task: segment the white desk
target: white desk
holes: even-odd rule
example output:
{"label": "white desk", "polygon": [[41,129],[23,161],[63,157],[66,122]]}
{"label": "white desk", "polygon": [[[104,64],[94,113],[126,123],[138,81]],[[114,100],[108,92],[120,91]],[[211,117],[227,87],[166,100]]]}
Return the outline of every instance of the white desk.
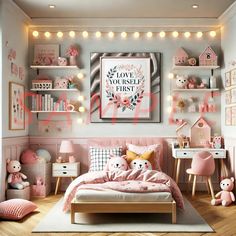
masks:
{"label": "white desk", "polygon": [[228,171],[224,162],[224,160],[226,157],[226,150],[224,149],[220,149],[202,148],[185,148],[181,149],[179,148],[175,148],[173,144],[172,145],[172,157],[175,158],[175,162],[173,174],[173,177],[175,180],[177,184],[179,180],[179,175],[180,171],[181,161],[185,159],[192,159],[194,154],[200,151],[207,151],[211,153],[213,155],[214,159],[216,159],[220,160],[221,168],[221,173],[223,173],[223,177],[228,176]]}

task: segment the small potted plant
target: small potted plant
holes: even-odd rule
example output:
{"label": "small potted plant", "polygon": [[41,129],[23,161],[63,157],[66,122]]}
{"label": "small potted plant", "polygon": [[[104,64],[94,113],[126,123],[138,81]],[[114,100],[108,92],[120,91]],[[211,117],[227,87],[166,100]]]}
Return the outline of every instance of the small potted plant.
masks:
{"label": "small potted plant", "polygon": [[77,63],[76,57],[78,56],[79,52],[77,47],[72,45],[68,48],[68,49],[66,53],[67,56],[69,56],[69,59],[70,65],[76,65]]}

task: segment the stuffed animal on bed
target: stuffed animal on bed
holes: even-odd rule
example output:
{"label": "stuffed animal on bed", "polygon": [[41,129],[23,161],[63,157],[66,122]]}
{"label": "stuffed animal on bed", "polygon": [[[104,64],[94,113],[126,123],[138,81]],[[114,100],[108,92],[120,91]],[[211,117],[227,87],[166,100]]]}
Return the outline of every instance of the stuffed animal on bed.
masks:
{"label": "stuffed animal on bed", "polygon": [[234,187],[234,179],[232,176],[231,178],[227,178],[222,180],[220,184],[222,191],[219,192],[214,196],[219,199],[212,199],[211,204],[213,205],[217,205],[222,204],[222,206],[227,206],[231,204],[231,203],[235,201],[235,197],[233,192],[232,191]]}
{"label": "stuffed animal on bed", "polygon": [[128,164],[125,158],[126,156],[124,155],[120,157],[121,156],[115,156],[114,154],[110,154],[110,156],[107,163],[105,167],[105,171],[123,170],[128,170],[129,168]]}
{"label": "stuffed animal on bed", "polygon": [[126,154],[126,158],[128,162],[131,169],[138,169],[151,170],[153,169],[153,165],[152,161],[153,157],[153,151],[146,152],[140,155],[136,153],[129,150],[127,150]]}

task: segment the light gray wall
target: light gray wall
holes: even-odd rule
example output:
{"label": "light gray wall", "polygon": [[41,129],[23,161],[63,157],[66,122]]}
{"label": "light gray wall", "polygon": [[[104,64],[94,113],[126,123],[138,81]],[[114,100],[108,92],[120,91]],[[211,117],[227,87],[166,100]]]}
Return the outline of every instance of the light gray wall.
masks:
{"label": "light gray wall", "polygon": [[[222,27],[221,34],[221,45],[223,53],[224,65],[222,69],[222,78],[224,81],[225,72],[226,72],[233,68],[230,64],[231,61],[236,61],[236,10],[236,6],[234,3],[234,7],[231,9],[234,13],[231,18],[224,22],[224,26]],[[231,137],[235,138],[236,136],[236,126],[225,126],[225,96],[223,92],[222,94],[222,112],[221,116],[222,124],[222,133],[223,133],[225,137]]]}
{"label": "light gray wall", "polygon": [[[167,97],[170,93],[170,82],[167,77],[172,68],[172,57],[178,47],[183,47],[193,56],[197,57],[204,50],[206,46],[210,45],[215,49],[216,53],[220,53],[220,35],[219,32],[215,39],[211,39],[207,36],[200,40],[195,38],[194,36],[190,39],[186,39],[182,36],[178,39],[174,39],[170,36],[162,40],[156,36],[149,40],[148,38],[142,37],[136,40],[129,36],[126,40],[123,40],[118,36],[111,40],[106,37],[102,37],[101,39],[96,39],[93,35],[91,38],[85,39],[78,37],[71,39],[66,36],[61,40],[58,40],[55,35],[49,40],[45,40],[43,35],[37,39],[33,39],[30,32],[30,41],[29,50],[31,63],[33,59],[33,48],[34,44],[45,43],[57,43],[61,44],[61,55],[65,55],[65,51],[68,46],[75,43],[80,44],[80,66],[85,74],[85,78],[82,84],[83,86],[82,94],[86,97],[86,101],[84,103],[89,112],[89,98],[90,80],[89,76],[90,68],[90,52],[138,52],[142,51],[153,52],[162,52],[162,58],[162,122],[158,124],[94,124],[90,123],[81,125],[75,122],[79,115],[72,115],[73,125],[71,131],[56,134],[50,133],[47,135],[54,136],[80,137],[99,136],[171,136],[175,135],[175,130],[176,126],[169,126],[168,121],[169,115],[167,111],[169,104]],[[210,121],[215,122],[212,134],[219,133],[221,129],[220,122],[216,122],[220,120],[220,101],[217,97],[218,105],[218,112],[214,114],[206,114],[206,118]],[[30,126],[30,135],[46,135],[39,132],[35,116]],[[192,125],[201,114],[197,114],[184,114],[183,117],[189,120]],[[37,28],[38,31],[56,31],[60,29],[53,28]],[[35,71],[30,71],[30,79],[34,78],[35,74]],[[207,71],[204,71],[200,74],[209,76],[211,72]],[[65,72],[54,71],[49,74],[58,73],[67,73]],[[216,70],[216,75],[220,76],[220,71]],[[40,115],[39,119],[48,119]],[[143,27],[139,32],[147,30]],[[67,28],[65,29],[69,31],[71,29]],[[89,117],[83,117],[87,120]],[[112,26],[112,18],[110,22]],[[46,71],[41,72],[46,74]],[[73,74],[73,71],[68,72]],[[194,30],[190,28],[189,31]]]}
{"label": "light gray wall", "polygon": [[[19,8],[14,5],[11,1],[2,1],[2,8],[1,6],[2,16],[1,24],[2,32],[2,84],[1,88],[2,90],[1,94],[2,98],[2,124],[3,128],[2,135],[4,137],[12,137],[28,135],[28,124],[26,124],[25,130],[19,131],[10,131],[9,128],[9,81],[18,82],[16,83],[24,84],[27,89],[28,69],[28,28],[26,24],[26,20],[27,18]],[[8,58],[8,53],[11,48],[16,49],[16,59],[14,62],[19,66],[23,66],[25,70],[25,80],[23,81],[16,77],[11,75],[11,64]]]}

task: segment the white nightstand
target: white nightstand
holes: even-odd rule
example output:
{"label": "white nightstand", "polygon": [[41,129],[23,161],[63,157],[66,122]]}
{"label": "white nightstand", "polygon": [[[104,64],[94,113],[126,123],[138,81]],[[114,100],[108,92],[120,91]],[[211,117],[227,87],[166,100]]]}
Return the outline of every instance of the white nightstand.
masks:
{"label": "white nightstand", "polygon": [[75,162],[77,163],[53,163],[52,170],[52,175],[53,177],[57,177],[57,179],[55,191],[55,195],[56,195],[60,184],[60,179],[63,177],[71,178],[72,182],[74,178],[79,176],[80,172],[80,162]]}

